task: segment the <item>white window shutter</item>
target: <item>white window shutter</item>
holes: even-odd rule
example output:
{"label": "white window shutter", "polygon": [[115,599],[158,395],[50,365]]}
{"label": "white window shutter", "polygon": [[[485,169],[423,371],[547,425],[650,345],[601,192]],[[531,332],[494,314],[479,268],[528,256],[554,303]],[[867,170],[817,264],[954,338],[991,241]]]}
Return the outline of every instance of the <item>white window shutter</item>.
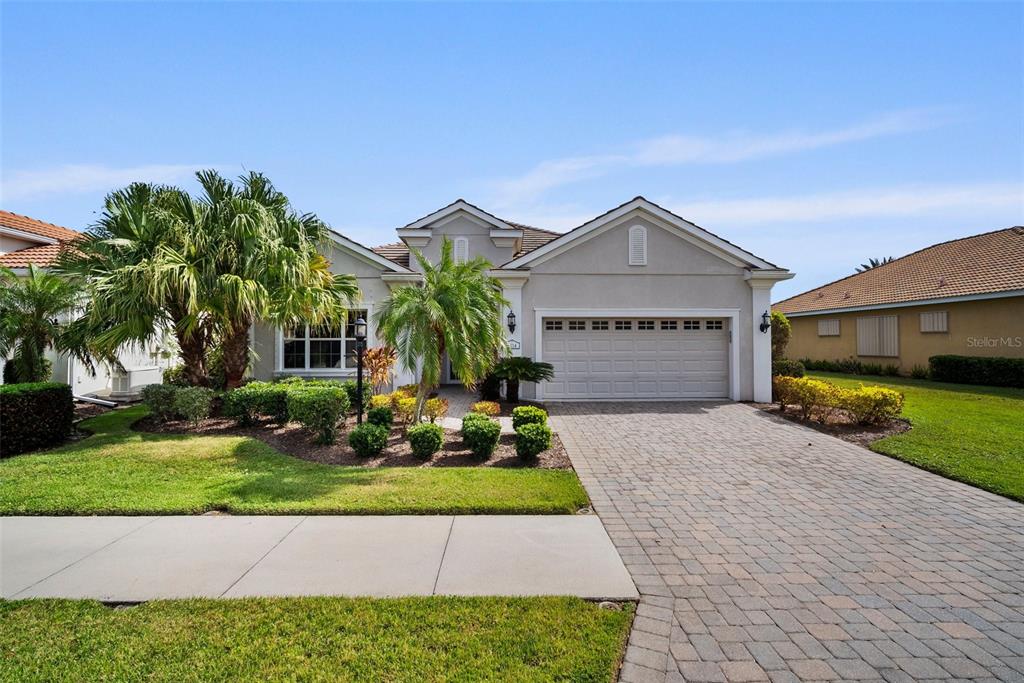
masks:
{"label": "white window shutter", "polygon": [[933,311],[929,312],[922,312],[920,315],[920,332],[925,333],[948,332],[948,322],[947,311]]}
{"label": "white window shutter", "polygon": [[629,229],[629,246],[628,261],[630,266],[643,266],[647,265],[647,233],[646,228],[639,226],[634,226]]}
{"label": "white window shutter", "polygon": [[840,319],[823,319],[818,321],[818,336],[840,336]]}
{"label": "white window shutter", "polygon": [[891,357],[898,357],[898,316],[893,315],[889,316],[862,317],[857,319],[857,355],[862,356]]}

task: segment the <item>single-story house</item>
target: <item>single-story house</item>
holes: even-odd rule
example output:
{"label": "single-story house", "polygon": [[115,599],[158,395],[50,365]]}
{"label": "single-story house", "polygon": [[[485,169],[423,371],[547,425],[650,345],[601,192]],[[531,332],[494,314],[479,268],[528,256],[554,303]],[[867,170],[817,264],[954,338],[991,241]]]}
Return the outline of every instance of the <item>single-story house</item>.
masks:
{"label": "single-story house", "polygon": [[792,359],[840,360],[852,357],[868,363],[897,366],[906,375],[916,366],[926,367],[930,356],[948,354],[979,356],[1024,357],[1024,227],[1018,226],[937,244],[776,303],[773,308],[788,316],[793,330],[786,355]]}
{"label": "single-story house", "polygon": [[[563,234],[504,220],[460,199],[397,230],[399,242],[371,249],[333,232],[328,257],[335,272],[355,274],[364,298],[351,316],[371,320],[375,308],[395,287],[415,285],[422,278],[408,250],[413,246],[435,262],[444,236],[452,241],[456,258],[484,257],[494,265],[492,275],[502,282],[509,309],[501,312],[512,353],[553,364],[555,380],[522,389],[525,397],[547,400],[650,399],[720,399],[770,401],[771,389],[770,329],[763,329],[769,311],[771,286],[794,274],[733,244],[639,196]],[[353,325],[321,330],[304,325],[287,331],[258,325],[253,331],[254,377],[265,379],[285,375],[348,377],[355,373]],[[413,373],[404,368],[396,379],[397,384],[413,381]],[[443,381],[458,382],[446,369]],[[376,344],[371,324],[368,344]]]}
{"label": "single-story house", "polygon": [[[75,395],[84,395],[126,398],[136,396],[144,385],[161,382],[163,369],[172,365],[176,357],[171,340],[154,342],[144,347],[125,348],[117,356],[124,369],[111,368],[97,362],[94,374],[73,358],[50,351],[47,356],[53,365],[52,380],[69,383]],[[0,265],[8,268],[18,275],[27,275],[30,264],[45,270],[55,262],[62,246],[79,238],[81,233],[61,226],[6,211],[0,211]],[[0,358],[0,370],[7,359]]]}

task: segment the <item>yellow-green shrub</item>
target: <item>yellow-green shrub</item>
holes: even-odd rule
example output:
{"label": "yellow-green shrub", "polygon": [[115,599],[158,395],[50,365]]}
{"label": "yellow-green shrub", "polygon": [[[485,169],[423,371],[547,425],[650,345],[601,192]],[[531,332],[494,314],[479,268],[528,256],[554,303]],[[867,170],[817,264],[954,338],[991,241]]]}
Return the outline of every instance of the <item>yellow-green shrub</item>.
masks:
{"label": "yellow-green shrub", "polygon": [[480,401],[473,404],[470,408],[470,412],[479,413],[489,416],[494,416],[499,414],[501,410],[500,403],[489,401]]}
{"label": "yellow-green shrub", "polygon": [[449,409],[449,402],[445,398],[435,397],[425,401],[424,408],[424,413],[429,419],[432,424],[438,419],[442,418],[446,415]]}
{"label": "yellow-green shrub", "polygon": [[790,405],[796,405],[802,418],[828,422],[838,410],[845,410],[860,424],[880,424],[896,418],[900,415],[903,405],[903,395],[894,390],[875,386],[862,386],[856,389],[847,389],[819,380],[778,376],[773,379],[773,389],[776,399],[783,410]]}
{"label": "yellow-green shrub", "polygon": [[416,404],[416,398],[404,396],[399,394],[394,403],[394,411],[397,419],[404,424],[411,423],[415,414]]}
{"label": "yellow-green shrub", "polygon": [[393,398],[391,394],[379,394],[371,396],[369,404],[370,409],[378,408],[382,407],[391,408],[393,407]]}
{"label": "yellow-green shrub", "polygon": [[897,391],[883,387],[863,385],[857,389],[846,390],[842,407],[849,411],[853,418],[860,424],[883,424],[896,418],[901,414],[904,403],[904,395]]}

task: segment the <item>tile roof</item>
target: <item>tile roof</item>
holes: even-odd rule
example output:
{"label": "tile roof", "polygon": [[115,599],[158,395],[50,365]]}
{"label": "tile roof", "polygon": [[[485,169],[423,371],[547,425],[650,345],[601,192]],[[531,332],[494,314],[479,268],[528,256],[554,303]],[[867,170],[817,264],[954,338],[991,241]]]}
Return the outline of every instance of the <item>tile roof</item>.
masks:
{"label": "tile roof", "polygon": [[1018,226],[941,243],[915,252],[875,268],[849,276],[776,303],[772,308],[787,314],[903,303],[931,299],[1024,290],[1024,227]]}
{"label": "tile roof", "polygon": [[0,255],[0,265],[9,268],[24,268],[31,264],[41,267],[51,266],[56,260],[61,248],[60,244],[48,245],[30,247]]}
{"label": "tile roof", "polygon": [[81,233],[64,227],[41,221],[7,211],[0,210],[0,225],[14,229],[52,239],[63,240],[76,239]]}
{"label": "tile roof", "polygon": [[[523,231],[521,249],[513,255],[513,259],[534,250],[555,239],[563,234],[544,229],[512,222],[504,219],[500,219],[512,226]],[[406,268],[410,267],[410,254],[408,246],[401,242],[378,246],[371,249],[376,253]]]}

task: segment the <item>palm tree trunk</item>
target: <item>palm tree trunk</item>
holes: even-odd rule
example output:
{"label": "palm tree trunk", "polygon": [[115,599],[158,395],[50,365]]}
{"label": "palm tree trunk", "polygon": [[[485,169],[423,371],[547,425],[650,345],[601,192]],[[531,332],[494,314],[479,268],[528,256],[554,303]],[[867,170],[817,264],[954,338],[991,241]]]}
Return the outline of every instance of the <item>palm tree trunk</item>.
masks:
{"label": "palm tree trunk", "polygon": [[221,349],[226,379],[226,387],[231,390],[241,385],[249,363],[249,324],[245,322],[237,322],[230,329],[222,340]]}
{"label": "palm tree trunk", "polygon": [[176,334],[181,358],[189,384],[196,386],[208,386],[208,381],[206,366],[206,346],[201,335],[195,333],[187,335],[179,331]]}
{"label": "palm tree trunk", "polygon": [[506,379],[506,400],[510,403],[519,403],[519,396],[520,380]]}

